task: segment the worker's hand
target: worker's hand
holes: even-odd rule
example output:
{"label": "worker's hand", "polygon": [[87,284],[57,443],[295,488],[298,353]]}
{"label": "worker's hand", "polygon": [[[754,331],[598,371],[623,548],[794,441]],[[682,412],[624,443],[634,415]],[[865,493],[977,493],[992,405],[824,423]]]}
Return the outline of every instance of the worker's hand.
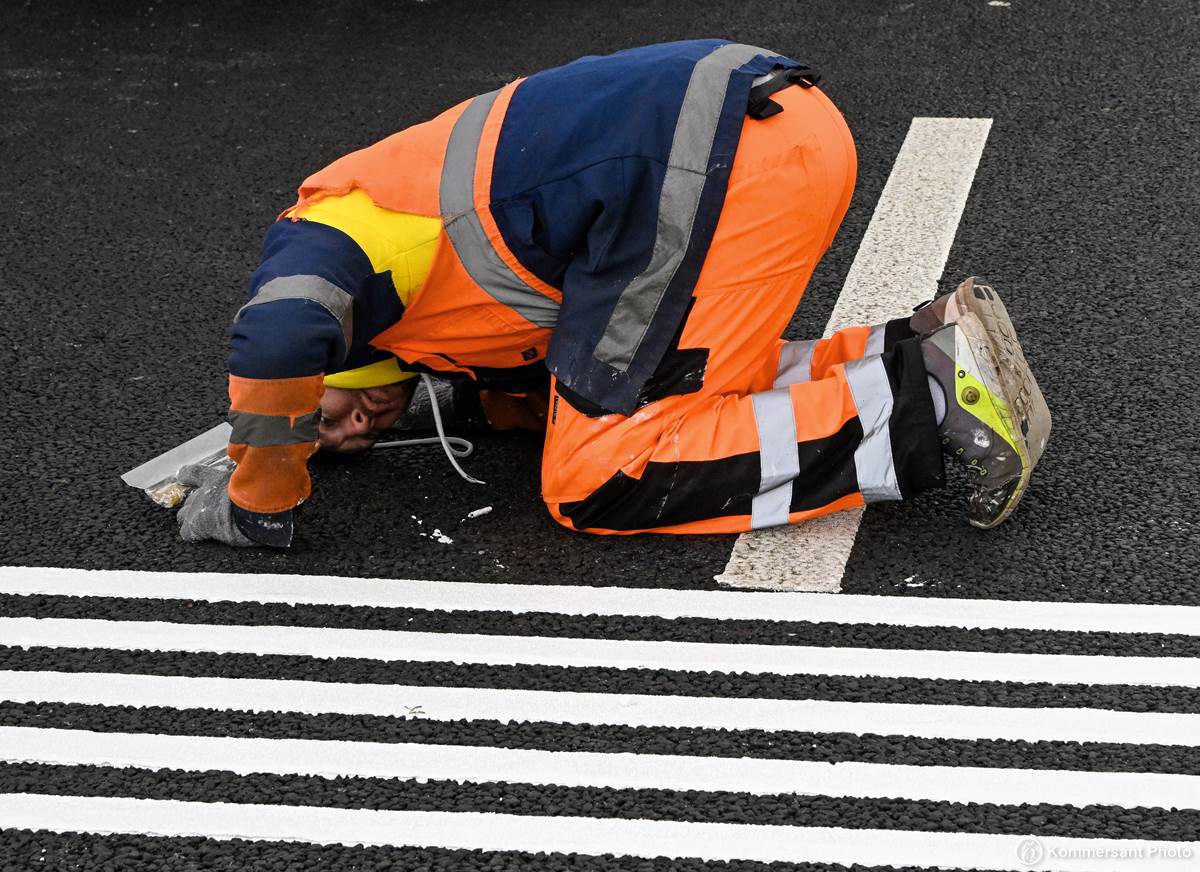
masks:
{"label": "worker's hand", "polygon": [[228,495],[228,484],[233,471],[202,465],[187,465],[178,472],[178,480],[184,485],[196,488],[188,497],[176,517],[184,541],[195,542],[212,540],[233,546],[244,547],[258,544],[241,532],[233,518],[233,506]]}

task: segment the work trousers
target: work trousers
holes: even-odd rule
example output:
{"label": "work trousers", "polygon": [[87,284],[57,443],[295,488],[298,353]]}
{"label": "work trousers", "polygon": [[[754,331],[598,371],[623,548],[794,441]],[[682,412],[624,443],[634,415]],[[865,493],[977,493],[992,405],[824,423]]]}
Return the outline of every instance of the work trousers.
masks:
{"label": "work trousers", "polygon": [[848,207],[857,175],[854,143],[841,113],[818,88],[791,87],[773,96],[784,111],[769,118],[745,121],[722,213],[683,325],[647,391],[647,402],[629,416],[605,414],[553,383],[542,469],[542,493],[553,517],[568,528],[596,533],[727,533],[792,523],[873,501],[903,499],[944,481],[932,402],[919,346],[904,317],[882,325],[851,327],[822,340],[786,342],[781,339],[816,265],[830,245]]}

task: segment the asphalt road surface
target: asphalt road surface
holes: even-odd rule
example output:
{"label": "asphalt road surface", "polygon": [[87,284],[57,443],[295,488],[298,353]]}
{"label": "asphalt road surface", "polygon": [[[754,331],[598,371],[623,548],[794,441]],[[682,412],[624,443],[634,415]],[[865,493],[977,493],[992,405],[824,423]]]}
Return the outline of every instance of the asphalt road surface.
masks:
{"label": "asphalt road surface", "polygon": [[[0,321],[0,566],[153,571],[152,575],[0,570],[0,869],[280,869],[791,870],[863,868],[1200,869],[1200,572],[1196,234],[1200,10],[1192,2],[1053,4],[987,2],[487,4],[433,0],[390,4],[7,4],[0,12],[0,282],[6,311]],[[119,474],[219,422],[225,413],[225,337],[268,225],[310,170],[511,78],[582,56],[656,41],[717,35],[776,49],[819,66],[859,145],[859,184],[849,215],[787,333],[812,338],[824,330],[914,118],[992,119],[943,273],[943,287],[979,272],[1001,289],[1056,419],[1052,441],[1018,514],[993,533],[967,527],[961,487],[866,510],[834,596],[718,591],[736,537],[583,537],[554,525],[539,501],[537,439],[483,434],[468,467],[487,487],[461,482],[436,448],[385,452],[315,470],[315,493],[288,552],[182,544],[170,514],[119,482]],[[262,574],[444,581],[438,586],[253,578]],[[581,586],[624,589],[594,600]]]}

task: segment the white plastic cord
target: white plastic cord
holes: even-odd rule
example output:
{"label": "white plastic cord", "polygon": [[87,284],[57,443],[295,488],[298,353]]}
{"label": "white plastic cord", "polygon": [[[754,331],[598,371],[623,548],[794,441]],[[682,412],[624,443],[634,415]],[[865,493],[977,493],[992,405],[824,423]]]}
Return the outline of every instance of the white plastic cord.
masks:
{"label": "white plastic cord", "polygon": [[487,483],[466,473],[458,463],[457,458],[470,456],[474,450],[473,442],[461,437],[448,437],[445,433],[438,401],[430,376],[425,373],[420,373],[429,397],[437,436],[374,443],[374,449],[383,449],[440,443],[452,466],[463,479],[469,482],[482,485]]}

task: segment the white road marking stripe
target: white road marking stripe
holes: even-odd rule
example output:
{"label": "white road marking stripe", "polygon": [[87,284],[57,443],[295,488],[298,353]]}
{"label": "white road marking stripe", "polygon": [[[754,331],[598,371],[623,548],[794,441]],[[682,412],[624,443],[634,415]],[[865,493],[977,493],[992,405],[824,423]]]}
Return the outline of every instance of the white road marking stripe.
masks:
{"label": "white road marking stripe", "polygon": [[1200,776],[1148,773],[1097,772],[824,762],[621,753],[569,752],[447,745],[113,733],[21,727],[0,727],[0,759],[6,762],[233,772],[242,776],[256,773],[455,781],[477,783],[498,782],[577,787],[741,792],[757,795],[794,794],[865,798],[885,798],[963,803],[1090,805],[1200,809]]}
{"label": "white road marking stripe", "polygon": [[897,649],[879,649],[515,636],[261,625],[245,626],[81,619],[0,618],[0,643],[6,646],[229,653],[497,665],[522,665],[796,675],[809,674],[1032,683],[1200,687],[1200,658],[1057,655]]}
{"label": "white road marking stripe", "polygon": [[562,723],[774,731],[785,730],[919,736],[930,738],[1098,742],[1200,746],[1200,714],[1142,713],[1076,708],[1021,708],[745,698],[666,696],[501,689],[318,682],[298,680],[160,676],[114,673],[0,672],[0,699],[18,702],[42,702],[256,711],[278,711],[424,717],[436,721],[464,720],[541,721]]}
{"label": "white road marking stripe", "polygon": [[367,579],[298,575],[152,572],[125,570],[90,570],[44,567],[0,567],[0,594],[53,595],[382,607],[453,611],[539,612],[568,615],[622,615],[673,619],[690,617],[726,620],[758,620],[880,624],[919,627],[949,627],[1087,632],[1152,633],[1200,636],[1200,606],[1116,604],[852,595],[831,596],[797,592],[746,592]]}
{"label": "white road marking stripe", "polygon": [[[514,851],[657,857],[686,857],[714,861],[801,862],[1011,870],[1021,869],[1018,850],[1028,836],[706,823],[451,812],[400,811],[23,794],[0,794],[0,827],[103,834],[122,833],[333,844],[403,846],[492,851]],[[1128,856],[1155,857],[1171,853],[1195,859],[1198,843],[1044,837],[1038,839],[1059,872],[1129,872]],[[1188,859],[1171,868],[1196,868]]]}
{"label": "white road marking stripe", "polygon": [[[915,304],[935,296],[992,122],[986,118],[914,118],[879,200],[828,323],[825,336],[847,326],[872,325],[906,314]],[[864,510],[855,509],[798,525],[742,534],[735,543],[725,571],[716,578],[721,584],[736,587],[838,592]]]}

